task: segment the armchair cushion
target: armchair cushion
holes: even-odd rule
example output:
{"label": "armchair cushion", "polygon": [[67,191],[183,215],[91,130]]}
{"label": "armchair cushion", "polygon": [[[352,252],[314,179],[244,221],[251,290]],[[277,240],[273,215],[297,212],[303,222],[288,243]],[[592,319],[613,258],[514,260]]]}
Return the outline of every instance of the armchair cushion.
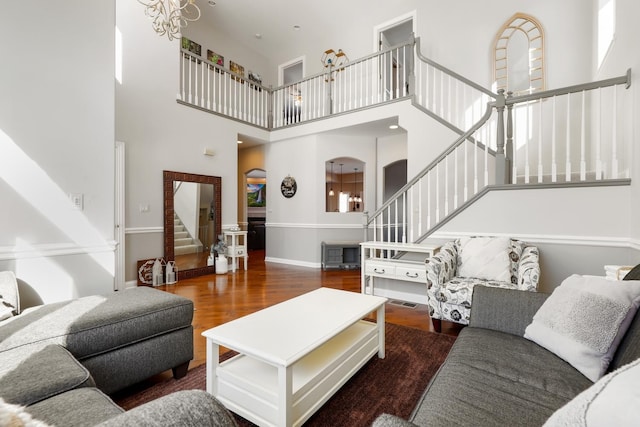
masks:
{"label": "armchair cushion", "polygon": [[470,277],[490,280],[511,282],[510,239],[506,238],[478,237],[473,238],[460,238],[459,245],[458,276],[462,277]]}
{"label": "armchair cushion", "polygon": [[640,281],[611,281],[601,277],[572,275],[560,284],[533,317],[533,322],[526,328],[525,337],[554,353],[572,365],[590,380],[596,381],[605,373],[622,338],[626,332],[640,305]]}

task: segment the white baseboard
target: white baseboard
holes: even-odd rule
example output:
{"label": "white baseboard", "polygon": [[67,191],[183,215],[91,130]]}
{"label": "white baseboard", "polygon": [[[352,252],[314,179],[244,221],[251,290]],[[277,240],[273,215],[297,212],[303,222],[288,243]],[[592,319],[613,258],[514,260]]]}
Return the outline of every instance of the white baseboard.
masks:
{"label": "white baseboard", "polygon": [[291,265],[305,267],[318,269],[321,268],[321,263],[317,263],[301,261],[297,260],[286,259],[270,257],[265,257],[265,262],[269,262],[281,264]]}

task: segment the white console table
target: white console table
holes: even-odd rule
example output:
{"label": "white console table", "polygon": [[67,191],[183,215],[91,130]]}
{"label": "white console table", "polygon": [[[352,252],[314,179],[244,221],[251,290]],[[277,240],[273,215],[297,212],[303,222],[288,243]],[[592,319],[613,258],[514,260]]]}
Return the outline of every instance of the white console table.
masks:
{"label": "white console table", "polygon": [[[439,241],[415,244],[408,244],[389,242],[361,242],[361,290],[362,294],[378,295],[392,298],[396,298],[411,302],[422,304],[426,304],[426,272],[424,260],[436,254],[444,241]],[[393,290],[377,290],[375,286],[375,279],[389,279],[397,281],[417,283],[424,285],[422,288],[413,286],[418,292],[405,292]],[[403,258],[394,258],[397,254],[406,253]]]}
{"label": "white console table", "polygon": [[235,272],[238,265],[238,258],[244,258],[244,270],[247,270],[248,253],[247,250],[247,231],[238,231],[224,230],[223,233],[225,244],[227,245],[226,256],[231,258],[231,268],[232,272]]}

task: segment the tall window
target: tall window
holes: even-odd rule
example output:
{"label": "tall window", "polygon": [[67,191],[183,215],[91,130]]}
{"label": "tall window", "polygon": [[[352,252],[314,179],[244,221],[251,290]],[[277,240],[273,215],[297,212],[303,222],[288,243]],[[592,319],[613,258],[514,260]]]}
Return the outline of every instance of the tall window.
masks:
{"label": "tall window", "polygon": [[598,62],[597,64],[598,68],[601,66],[608,51],[614,39],[615,33],[615,0],[598,0],[598,45],[597,58]]}

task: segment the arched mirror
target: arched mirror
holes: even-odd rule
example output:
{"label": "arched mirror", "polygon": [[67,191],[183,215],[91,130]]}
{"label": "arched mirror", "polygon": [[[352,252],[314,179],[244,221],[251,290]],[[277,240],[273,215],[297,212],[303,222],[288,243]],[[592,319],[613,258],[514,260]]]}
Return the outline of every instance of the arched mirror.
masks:
{"label": "arched mirror", "polygon": [[341,213],[358,212],[364,212],[364,191],[365,163],[357,159],[346,157],[340,157],[329,160],[325,162],[325,190],[326,212],[337,212]]}
{"label": "arched mirror", "polygon": [[164,257],[166,261],[175,261],[178,272],[178,280],[205,274],[214,274],[214,266],[207,266],[207,258],[209,254],[211,245],[215,244],[218,236],[221,232],[221,178],[219,177],[168,171],[163,171],[164,217]]}
{"label": "arched mirror", "polygon": [[515,96],[544,90],[545,86],[544,43],[544,34],[541,26],[535,18],[524,14],[516,14],[503,25],[496,37],[494,53],[494,91],[503,89],[507,92],[512,91]]}

